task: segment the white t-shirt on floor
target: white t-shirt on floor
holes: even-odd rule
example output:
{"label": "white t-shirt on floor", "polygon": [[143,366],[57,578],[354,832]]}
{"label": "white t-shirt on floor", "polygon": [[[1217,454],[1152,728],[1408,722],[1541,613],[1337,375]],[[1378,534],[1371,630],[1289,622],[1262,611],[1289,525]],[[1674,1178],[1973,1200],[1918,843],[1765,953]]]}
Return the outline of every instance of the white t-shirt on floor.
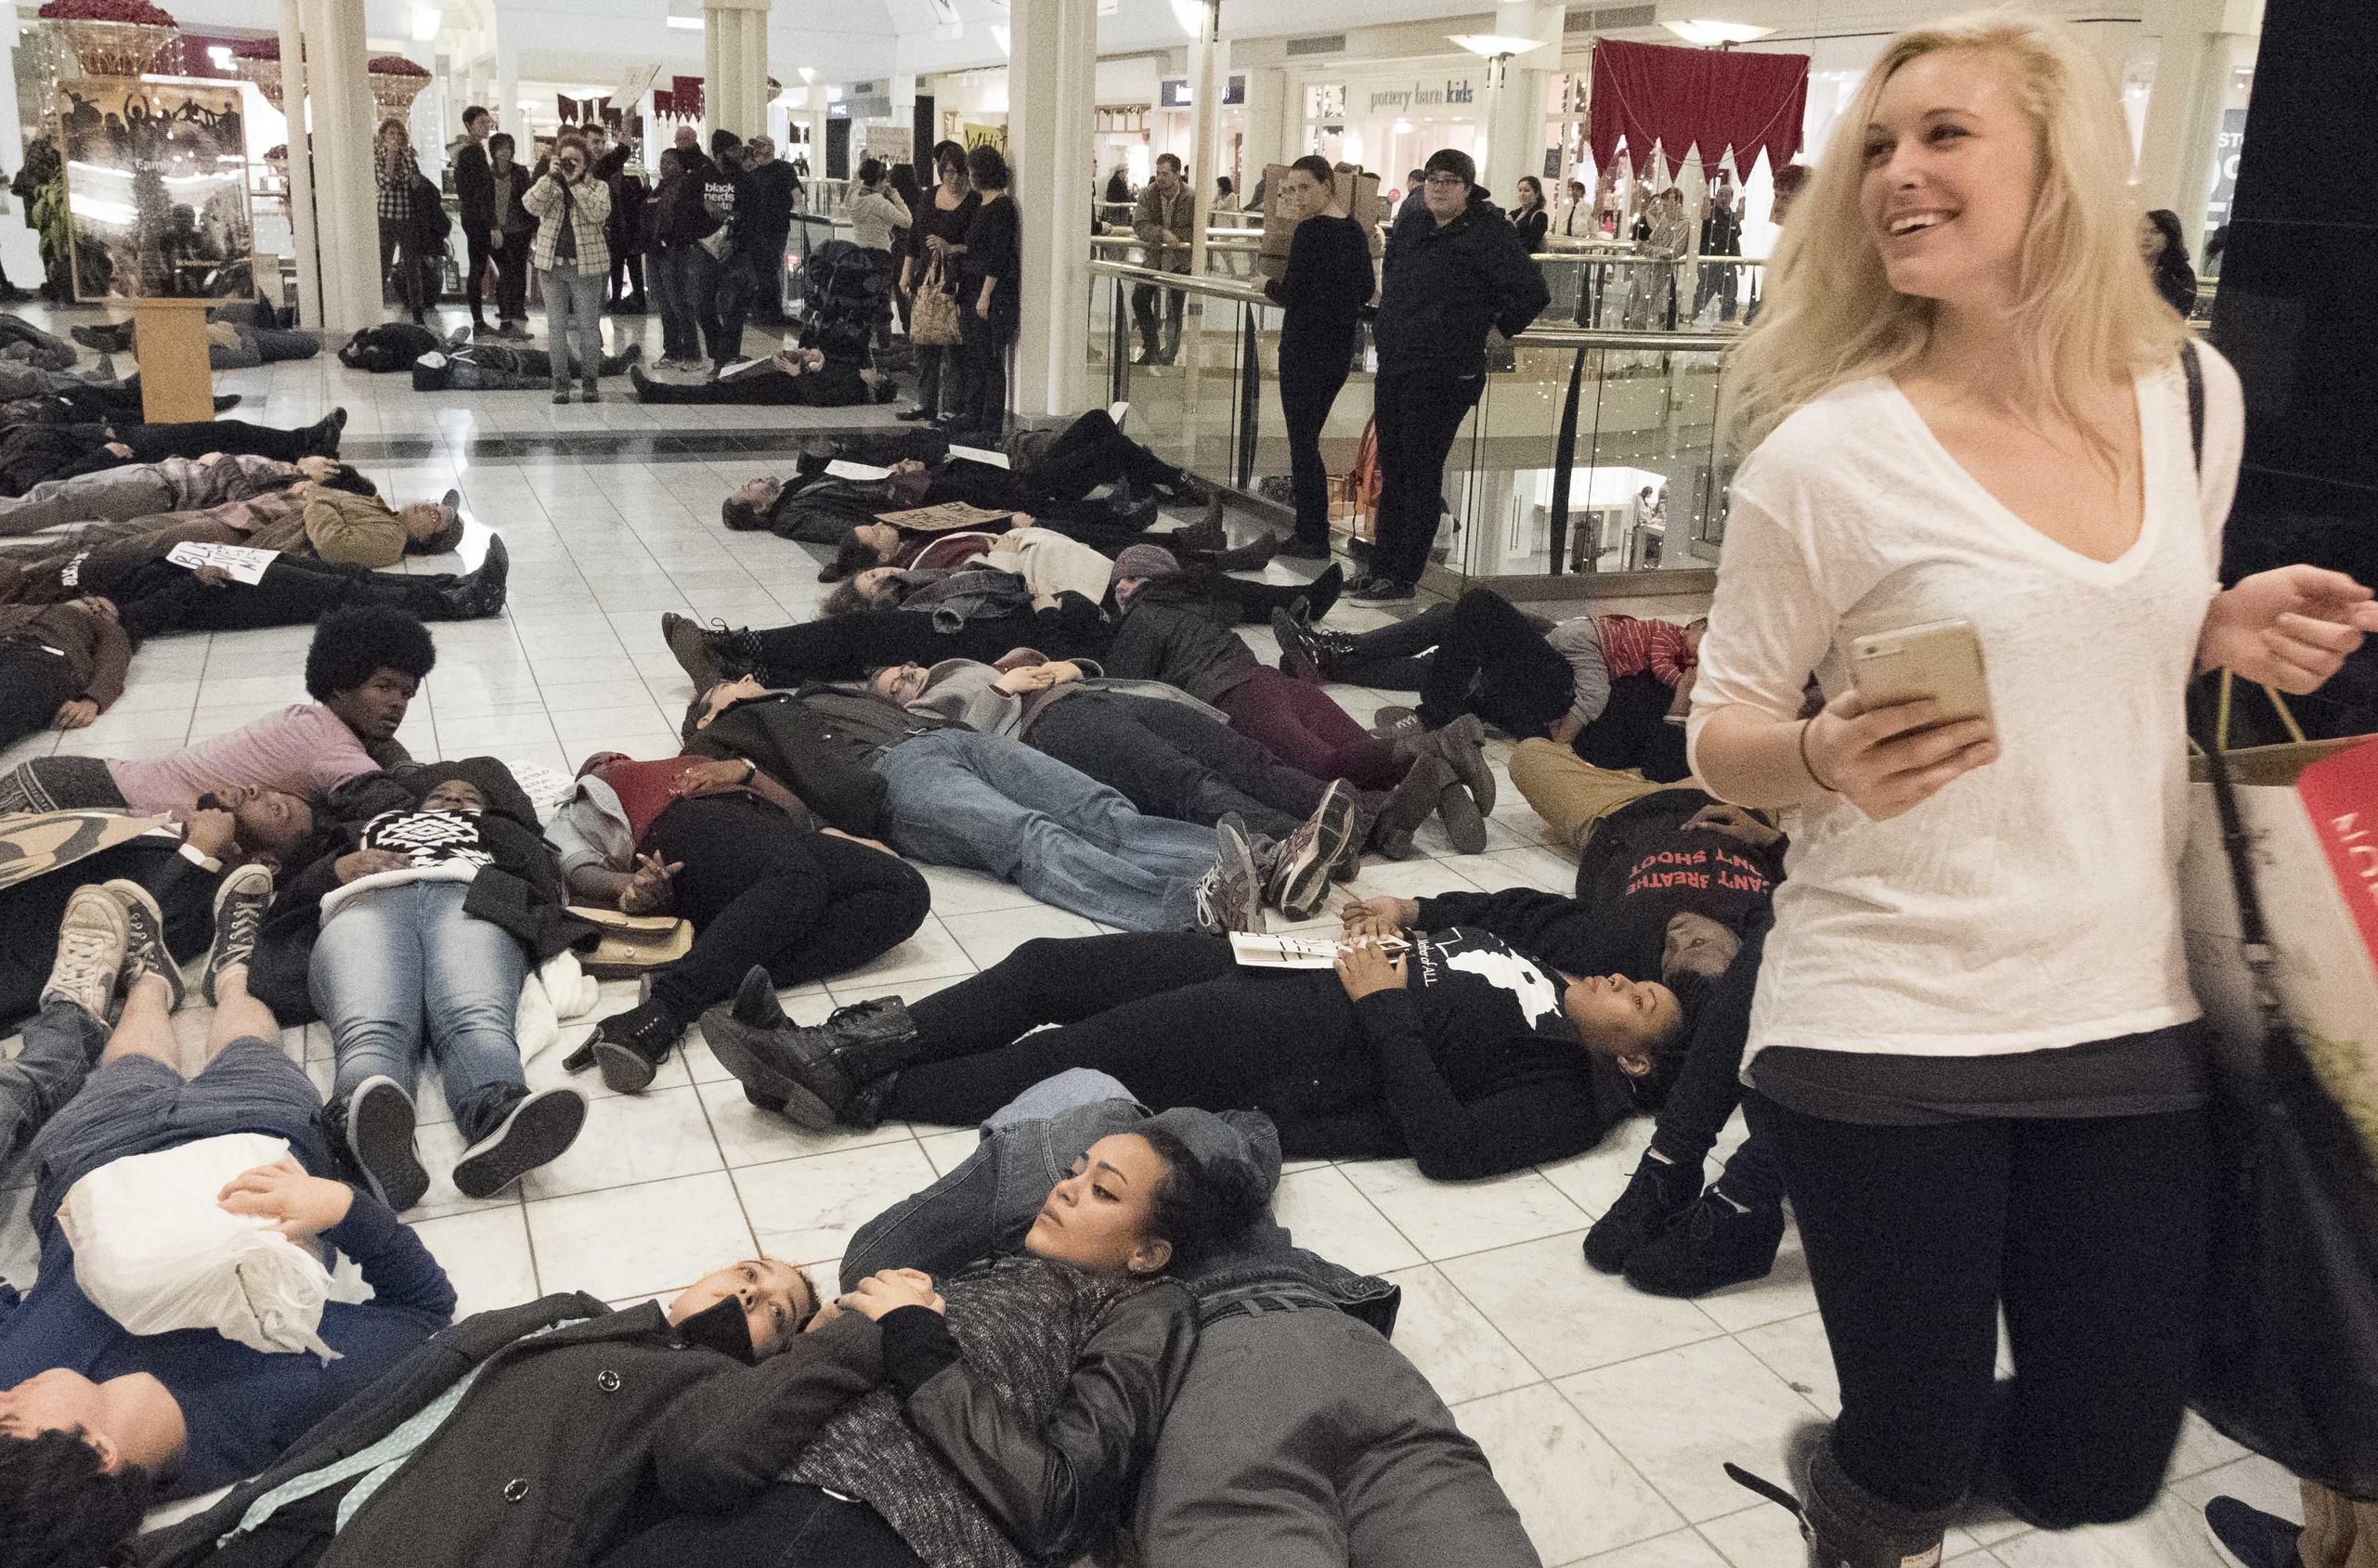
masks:
{"label": "white t-shirt on floor", "polygon": [[2184,695],[2216,572],[2242,444],[2242,400],[2234,370],[2200,344],[2207,407],[2201,483],[2192,461],[2184,376],[2177,362],[2138,380],[2145,494],[2144,528],[2124,557],[2104,564],[2058,545],[2011,513],[1960,467],[1888,377],[1845,384],[1793,413],[1752,454],[1737,473],[1688,739],[1695,751],[1709,713],[1732,704],[1790,719],[1813,670],[1829,699],[1849,688],[1847,654],[1858,636],[1960,617],[1975,625],[1983,651],[2002,754],[1900,817],[1877,823],[1839,796],[1812,803],[1793,836],[1760,978],[1746,1058],[1771,1045],[1966,1056],[2065,1046],[2181,1024],[2200,1016],[2186,977],[2177,880],[2187,822]]}

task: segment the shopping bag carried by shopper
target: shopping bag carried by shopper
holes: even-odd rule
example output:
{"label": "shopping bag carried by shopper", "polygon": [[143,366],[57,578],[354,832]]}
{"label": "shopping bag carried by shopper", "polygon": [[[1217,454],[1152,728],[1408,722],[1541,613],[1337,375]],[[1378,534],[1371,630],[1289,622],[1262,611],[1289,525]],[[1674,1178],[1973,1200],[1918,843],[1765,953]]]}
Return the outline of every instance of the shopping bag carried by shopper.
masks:
{"label": "shopping bag carried by shopper", "polygon": [[2199,687],[2195,728],[2202,744],[2183,869],[2183,904],[2192,981],[2216,1034],[2216,1140],[2220,1157],[2205,1338],[2192,1404],[2224,1433],[2302,1476],[2355,1497],[2378,1500],[2378,1174],[2370,1151],[2378,1145],[2378,740],[2289,744],[2231,753],[2225,746],[2231,684],[2226,676]]}
{"label": "shopping bag carried by shopper", "polygon": [[912,342],[920,346],[948,346],[959,343],[961,337],[957,300],[946,279],[943,261],[937,257],[929,264],[914,295],[909,333]]}

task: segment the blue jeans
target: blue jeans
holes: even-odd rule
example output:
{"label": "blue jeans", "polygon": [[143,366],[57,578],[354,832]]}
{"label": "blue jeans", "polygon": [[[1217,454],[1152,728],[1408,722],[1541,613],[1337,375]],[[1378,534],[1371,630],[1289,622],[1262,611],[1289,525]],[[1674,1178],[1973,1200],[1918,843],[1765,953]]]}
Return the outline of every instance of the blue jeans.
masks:
{"label": "blue jeans", "polygon": [[1183,929],[1193,922],[1195,885],[1214,862],[1216,843],[1212,829],[1143,815],[1122,795],[1017,742],[965,731],[942,730],[901,743],[883,753],[875,767],[887,784],[888,836],[896,849],[927,862],[984,870],[1014,884],[1042,901],[1103,924],[1133,931]]}
{"label": "blue jeans", "polygon": [[311,953],[309,991],[317,1009],[332,1032],[336,1068],[331,1100],[341,1104],[369,1077],[385,1074],[411,1092],[426,1047],[441,1069],[447,1101],[461,1132],[473,1141],[491,1131],[526,1086],[513,1030],[518,998],[527,972],[526,954],[509,932],[462,912],[469,885],[457,882],[418,882],[363,891],[325,919]]}
{"label": "blue jeans", "polygon": [[575,327],[579,379],[591,381],[597,377],[603,352],[600,332],[604,279],[597,273],[557,267],[543,272],[540,281],[546,311],[553,387],[565,390],[572,379],[569,337]]}
{"label": "blue jeans", "polygon": [[703,356],[702,324],[714,315],[719,263],[696,241],[685,241],[670,247],[660,259],[661,273],[666,284],[661,299],[664,357],[687,361],[698,360]]}

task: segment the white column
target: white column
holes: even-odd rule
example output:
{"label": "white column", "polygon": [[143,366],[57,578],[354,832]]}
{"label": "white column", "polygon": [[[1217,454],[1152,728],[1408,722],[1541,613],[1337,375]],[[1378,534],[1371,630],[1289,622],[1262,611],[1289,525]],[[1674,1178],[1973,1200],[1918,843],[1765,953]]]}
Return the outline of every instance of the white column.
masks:
{"label": "white column", "polygon": [[1091,200],[1090,177],[1081,154],[1093,134],[1098,0],[1027,0],[1010,10],[1008,149],[1021,228],[1021,320],[1010,388],[1012,406],[1020,416],[1068,415],[1086,407],[1089,278],[1084,231]]}
{"label": "white column", "polygon": [[2199,252],[2224,97],[2238,42],[2257,26],[2253,6],[2245,0],[2148,0],[2141,27],[2157,37],[2156,62],[2136,180],[2140,202],[2145,209],[2168,208],[2178,214],[2190,253]]}
{"label": "white column", "polygon": [[1495,32],[1501,36],[1529,38],[1548,46],[1498,64],[1486,62],[1488,75],[1500,71],[1501,86],[1489,85],[1487,154],[1481,161],[1480,178],[1506,211],[1516,201],[1515,181],[1524,174],[1542,178],[1540,144],[1551,75],[1558,69],[1566,6],[1527,0],[1503,0],[1497,6]]}
{"label": "white column", "polygon": [[324,279],[318,252],[313,156],[306,133],[306,72],[303,56],[300,0],[281,0],[279,26],[283,98],[288,122],[289,172],[289,201],[301,325],[318,330],[325,323]]}
{"label": "white column", "polygon": [[[1293,161],[1288,147],[1288,82],[1286,70],[1279,67],[1255,67],[1247,71],[1246,136],[1243,149],[1240,195],[1242,202],[1251,195],[1256,183],[1263,179],[1267,165]],[[1210,177],[1205,184],[1210,191],[1213,183]]]}
{"label": "white column", "polygon": [[318,231],[338,238],[321,248],[326,330],[344,333],[383,319],[377,234],[377,195],[370,158],[375,110],[369,86],[363,0],[302,0],[308,58],[308,96],[315,149],[316,208]]}
{"label": "white column", "polygon": [[1192,132],[1187,171],[1187,185],[1195,201],[1189,271],[1192,277],[1204,277],[1207,269],[1207,237],[1213,177],[1217,168],[1224,84],[1228,81],[1228,45],[1218,37],[1220,0],[1198,0],[1198,34],[1190,45]]}
{"label": "white column", "polygon": [[534,151],[529,140],[527,116],[519,106],[518,49],[509,27],[499,19],[495,45],[493,102],[488,106],[496,111],[500,125],[515,135],[516,154],[524,163],[534,164]]}
{"label": "white column", "polygon": [[[20,41],[19,23],[13,7],[0,21],[0,166],[12,174],[23,163],[20,122],[14,55]],[[43,276],[37,234],[23,224],[21,210],[0,221],[0,261],[4,261],[13,284],[30,291],[39,288]]]}
{"label": "white column", "polygon": [[705,0],[705,118],[709,129],[723,129],[744,138],[766,133],[767,32],[769,0]]}

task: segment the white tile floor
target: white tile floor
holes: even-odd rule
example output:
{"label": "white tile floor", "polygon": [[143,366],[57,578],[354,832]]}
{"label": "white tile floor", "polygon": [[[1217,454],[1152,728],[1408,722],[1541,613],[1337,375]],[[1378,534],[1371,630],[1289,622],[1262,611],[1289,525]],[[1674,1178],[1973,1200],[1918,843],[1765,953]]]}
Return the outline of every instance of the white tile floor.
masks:
{"label": "white tile floor", "polygon": [[[1391,1275],[1406,1290],[1397,1341],[1488,1453],[1549,1564],[1588,1562],[1612,1568],[1785,1568],[1800,1561],[1789,1518],[1725,1481],[1723,1459],[1780,1476],[1780,1441],[1795,1423],[1832,1408],[1832,1372],[1795,1238],[1770,1279],[1692,1303],[1649,1299],[1584,1267],[1580,1233],[1621,1188],[1649,1134],[1639,1122],[1584,1157],[1537,1171],[1461,1186],[1426,1183],[1407,1161],[1310,1163],[1284,1178],[1278,1208],[1302,1242],[1352,1267]],[[639,407],[613,382],[601,406],[554,408],[542,393],[416,395],[402,376],[364,377],[324,358],[216,378],[248,400],[236,416],[287,427],[348,407],[347,448],[389,495],[410,500],[459,486],[476,525],[500,531],[513,557],[512,604],[501,619],[435,628],[441,657],[400,734],[416,756],[496,755],[564,768],[597,748],[665,756],[690,690],[656,632],[664,609],[762,626],[812,616],[820,590],[811,555],[773,537],[724,533],[717,504],[734,484],[791,467],[786,452],[682,450],[677,438],[889,424],[888,412]],[[871,1134],[806,1134],[750,1108],[696,1035],[641,1098],[600,1097],[579,1147],[511,1197],[474,1204],[440,1181],[417,1224],[473,1311],[571,1288],[617,1302],[664,1292],[754,1247],[830,1273],[855,1225],[964,1157],[971,1134],[892,1124]],[[161,639],[140,651],[126,697],[93,728],[0,752],[0,767],[52,748],[111,756],[149,755],[219,732],[303,695],[298,671],[307,629]],[[2054,1537],[1988,1526],[1951,1536],[1952,1558],[1977,1568],[2217,1568],[2198,1507],[2222,1490],[2294,1516],[2294,1486],[2277,1470],[2192,1423],[2161,1506],[2131,1525]],[[893,991],[912,999],[994,961],[1024,938],[1092,927],[976,874],[929,868],[936,909],[916,937],[867,968],[786,999],[803,1022],[853,1000]],[[1485,855],[1459,858],[1432,830],[1433,859],[1368,866],[1356,890],[1407,893],[1525,884],[1566,891],[1571,862],[1543,846],[1526,803],[1505,787]],[[23,1282],[32,1263],[23,1170],[0,1173],[0,1272]],[[441,1173],[460,1149],[433,1086],[423,1153]],[[289,1032],[290,1048],[327,1082],[328,1041],[319,1027]],[[598,454],[552,449],[551,439],[609,434],[650,443]],[[656,346],[657,320],[612,319],[612,337]],[[1395,696],[1345,688],[1337,694],[1358,718]],[[559,1081],[557,1049],[530,1064],[533,1082]],[[628,1005],[629,987],[613,985],[604,1011]]]}

